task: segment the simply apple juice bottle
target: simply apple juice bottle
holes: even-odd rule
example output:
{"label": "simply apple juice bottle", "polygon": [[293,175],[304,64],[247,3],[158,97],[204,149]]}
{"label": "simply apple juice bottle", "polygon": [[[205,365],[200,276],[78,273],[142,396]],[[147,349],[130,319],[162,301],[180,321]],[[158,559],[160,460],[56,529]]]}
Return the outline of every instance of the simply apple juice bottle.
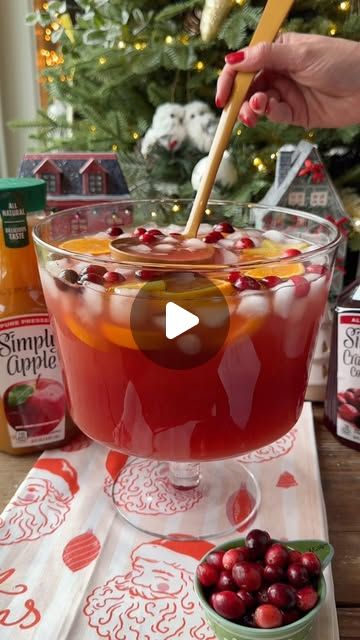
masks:
{"label": "simply apple juice bottle", "polygon": [[42,291],[31,233],[33,225],[44,217],[46,186],[44,181],[26,178],[0,179],[0,450],[18,455],[64,444],[74,433],[76,429],[70,418],[66,415],[66,399],[53,334]]}

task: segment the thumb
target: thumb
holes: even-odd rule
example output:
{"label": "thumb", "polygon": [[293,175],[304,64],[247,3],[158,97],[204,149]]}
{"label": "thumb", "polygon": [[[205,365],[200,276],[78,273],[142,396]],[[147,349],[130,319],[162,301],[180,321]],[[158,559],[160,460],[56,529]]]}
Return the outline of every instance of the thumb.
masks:
{"label": "thumb", "polygon": [[286,42],[276,42],[272,44],[263,42],[256,45],[248,47],[239,51],[229,53],[225,58],[226,63],[230,66],[231,71],[256,72],[265,69],[281,72],[285,71],[289,72],[294,71],[298,68],[299,62],[299,55],[295,48]]}

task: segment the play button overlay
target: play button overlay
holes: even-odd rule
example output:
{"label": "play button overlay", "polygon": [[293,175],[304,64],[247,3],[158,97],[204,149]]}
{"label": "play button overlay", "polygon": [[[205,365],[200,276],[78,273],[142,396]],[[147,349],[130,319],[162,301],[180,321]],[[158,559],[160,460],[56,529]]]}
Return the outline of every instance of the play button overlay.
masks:
{"label": "play button overlay", "polygon": [[221,352],[228,335],[230,322],[228,301],[234,296],[234,290],[231,284],[219,279],[210,279],[198,273],[179,272],[161,274],[158,280],[152,280],[141,285],[132,305],[130,317],[130,326],[135,343],[142,354],[159,366],[171,369],[188,369],[202,365]]}
{"label": "play button overlay", "polygon": [[191,329],[199,324],[199,317],[181,307],[177,304],[169,301],[166,305],[165,325],[166,331],[166,337],[170,340],[174,339]]}

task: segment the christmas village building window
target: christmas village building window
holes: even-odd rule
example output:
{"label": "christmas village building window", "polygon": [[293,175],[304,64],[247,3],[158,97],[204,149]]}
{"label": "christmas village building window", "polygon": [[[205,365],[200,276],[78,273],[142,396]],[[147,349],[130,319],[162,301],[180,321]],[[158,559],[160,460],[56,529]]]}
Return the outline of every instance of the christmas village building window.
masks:
{"label": "christmas village building window", "polygon": [[56,188],[57,186],[56,181],[56,177],[54,174],[48,173],[42,173],[41,178],[46,182],[47,188],[47,192],[50,193],[56,193],[57,189]]}
{"label": "christmas village building window", "polygon": [[89,192],[91,194],[99,194],[104,192],[104,183],[103,176],[100,174],[93,173],[95,174],[90,174],[88,178]]}

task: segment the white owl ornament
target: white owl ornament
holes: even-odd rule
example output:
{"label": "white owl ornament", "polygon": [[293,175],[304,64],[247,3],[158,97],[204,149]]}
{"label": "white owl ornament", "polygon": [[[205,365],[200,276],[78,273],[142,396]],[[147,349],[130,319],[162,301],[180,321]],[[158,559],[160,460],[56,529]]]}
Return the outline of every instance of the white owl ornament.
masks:
{"label": "white owl ornament", "polygon": [[218,122],[218,118],[216,116],[211,110],[207,103],[200,101],[193,101],[185,106],[185,124],[187,136],[193,146],[201,152],[208,153],[210,149],[212,141],[214,137]]}
{"label": "white owl ornament", "polygon": [[155,145],[159,145],[170,151],[174,151],[180,148],[184,141],[186,136],[186,131],[184,123],[185,113],[185,109],[182,105],[175,103],[164,103],[157,108],[154,114],[151,126],[146,133],[141,142],[141,151],[144,156],[147,157]]}

